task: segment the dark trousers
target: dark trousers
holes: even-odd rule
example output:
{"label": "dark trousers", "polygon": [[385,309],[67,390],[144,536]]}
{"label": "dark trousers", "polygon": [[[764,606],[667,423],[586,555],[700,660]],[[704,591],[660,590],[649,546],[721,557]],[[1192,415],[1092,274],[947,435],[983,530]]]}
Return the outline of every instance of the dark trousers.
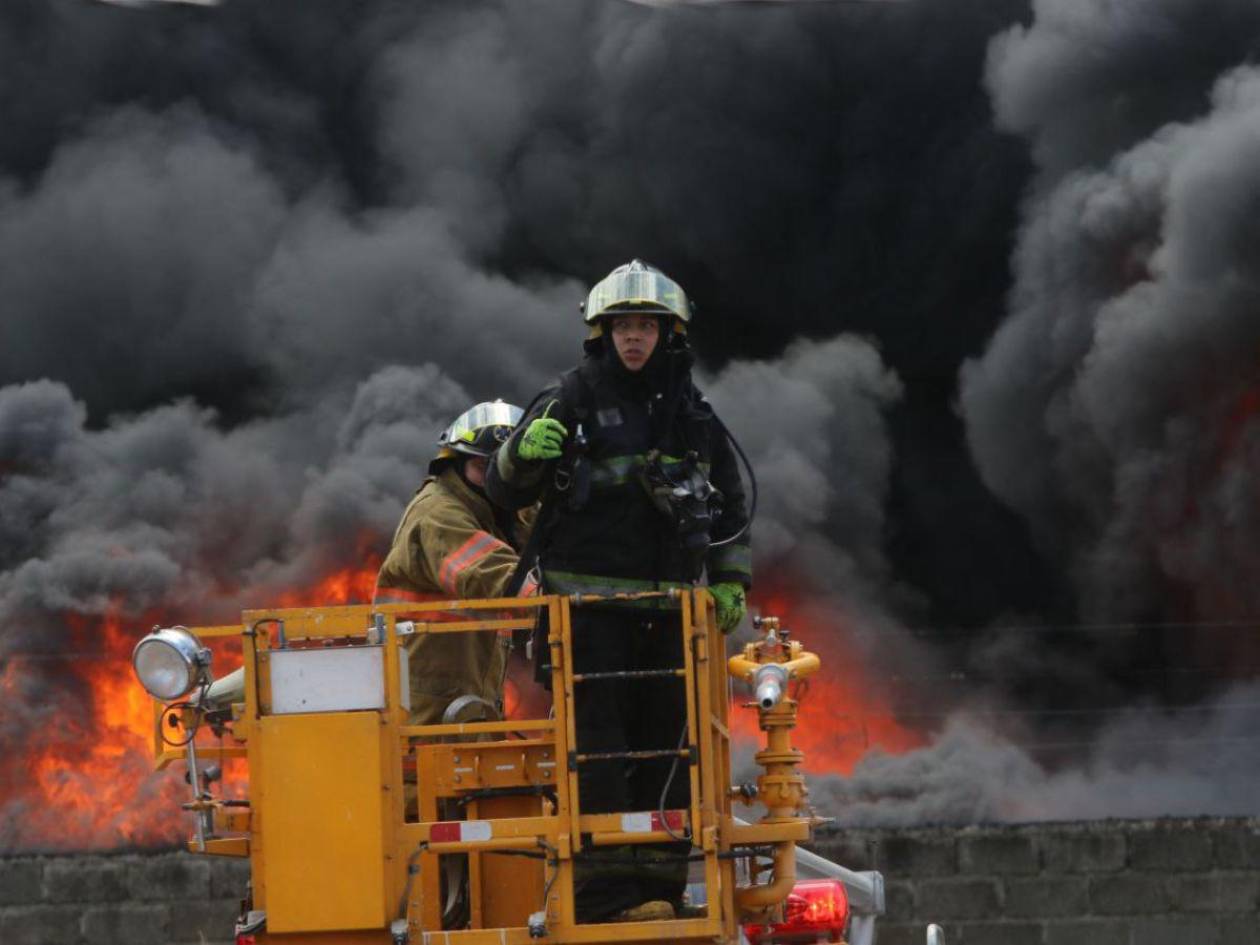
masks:
{"label": "dark trousers", "polygon": [[[676,749],[685,737],[686,691],[682,677],[637,679],[605,679],[575,685],[577,752],[592,753]],[[576,870],[576,908],[579,922],[598,922],[623,909],[651,900],[666,900],[678,907],[685,886],[690,843],[586,848]],[[587,673],[676,668],[684,666],[679,620],[677,613],[624,609],[573,609],[572,647],[575,673]],[[583,814],[654,811],[663,805],[665,809],[685,809],[690,802],[690,764],[684,757],[675,767],[669,758],[642,760],[609,760],[583,763],[579,768],[579,799]]]}

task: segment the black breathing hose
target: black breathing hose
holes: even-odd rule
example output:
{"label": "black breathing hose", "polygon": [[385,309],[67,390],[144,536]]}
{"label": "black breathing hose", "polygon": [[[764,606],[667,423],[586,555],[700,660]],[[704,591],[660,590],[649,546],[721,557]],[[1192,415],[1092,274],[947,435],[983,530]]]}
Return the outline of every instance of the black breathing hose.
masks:
{"label": "black breathing hose", "polygon": [[747,532],[755,515],[758,501],[758,490],[756,477],[750,462],[739,443],[721,419],[714,412],[713,419],[734,449],[744,466],[749,478],[751,494],[749,509],[743,526],[734,534],[726,538],[708,543],[710,548],[717,547],[731,543],[737,540]]}

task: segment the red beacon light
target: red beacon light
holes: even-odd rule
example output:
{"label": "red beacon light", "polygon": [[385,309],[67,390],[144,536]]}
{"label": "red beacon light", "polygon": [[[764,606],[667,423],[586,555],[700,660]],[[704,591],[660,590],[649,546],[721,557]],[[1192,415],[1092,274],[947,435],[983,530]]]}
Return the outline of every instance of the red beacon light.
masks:
{"label": "red beacon light", "polygon": [[830,879],[803,880],[795,884],[784,905],[784,922],[767,925],[744,924],[743,933],[753,945],[767,945],[773,943],[831,942],[842,942],[849,915],[849,904],[844,885],[838,880]]}

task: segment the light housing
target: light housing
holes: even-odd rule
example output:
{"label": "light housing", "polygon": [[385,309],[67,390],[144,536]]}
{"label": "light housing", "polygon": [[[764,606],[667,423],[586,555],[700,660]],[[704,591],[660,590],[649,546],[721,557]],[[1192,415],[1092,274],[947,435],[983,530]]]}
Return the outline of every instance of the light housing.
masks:
{"label": "light housing", "polygon": [[133,669],[142,687],[155,699],[171,701],[181,698],[199,685],[207,684],[210,680],[210,653],[193,634],[183,627],[158,629],[148,634],[137,643],[132,656]]}
{"label": "light housing", "polygon": [[849,919],[849,901],[844,885],[837,879],[816,879],[797,882],[784,904],[784,921],[767,925],[745,924],[743,930],[750,943],[757,945],[794,942],[841,941]]}

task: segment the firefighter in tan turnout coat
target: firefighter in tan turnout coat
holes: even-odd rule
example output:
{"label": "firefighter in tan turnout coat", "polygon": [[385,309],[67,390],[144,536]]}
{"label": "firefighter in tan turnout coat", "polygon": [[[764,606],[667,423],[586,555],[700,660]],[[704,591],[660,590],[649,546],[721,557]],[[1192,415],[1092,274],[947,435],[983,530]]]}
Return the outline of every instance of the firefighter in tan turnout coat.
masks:
{"label": "firefighter in tan turnout coat", "polygon": [[[374,603],[403,603],[462,598],[502,597],[518,563],[518,552],[527,538],[529,516],[515,515],[492,506],[482,489],[487,458],[508,435],[522,414],[519,407],[498,401],[476,405],[456,419],[440,438],[440,449],[429,468],[430,474],[406,509],[378,575]],[[500,706],[507,651],[493,631],[473,633],[417,634],[408,638],[412,724],[437,724],[452,701],[469,694]]]}

